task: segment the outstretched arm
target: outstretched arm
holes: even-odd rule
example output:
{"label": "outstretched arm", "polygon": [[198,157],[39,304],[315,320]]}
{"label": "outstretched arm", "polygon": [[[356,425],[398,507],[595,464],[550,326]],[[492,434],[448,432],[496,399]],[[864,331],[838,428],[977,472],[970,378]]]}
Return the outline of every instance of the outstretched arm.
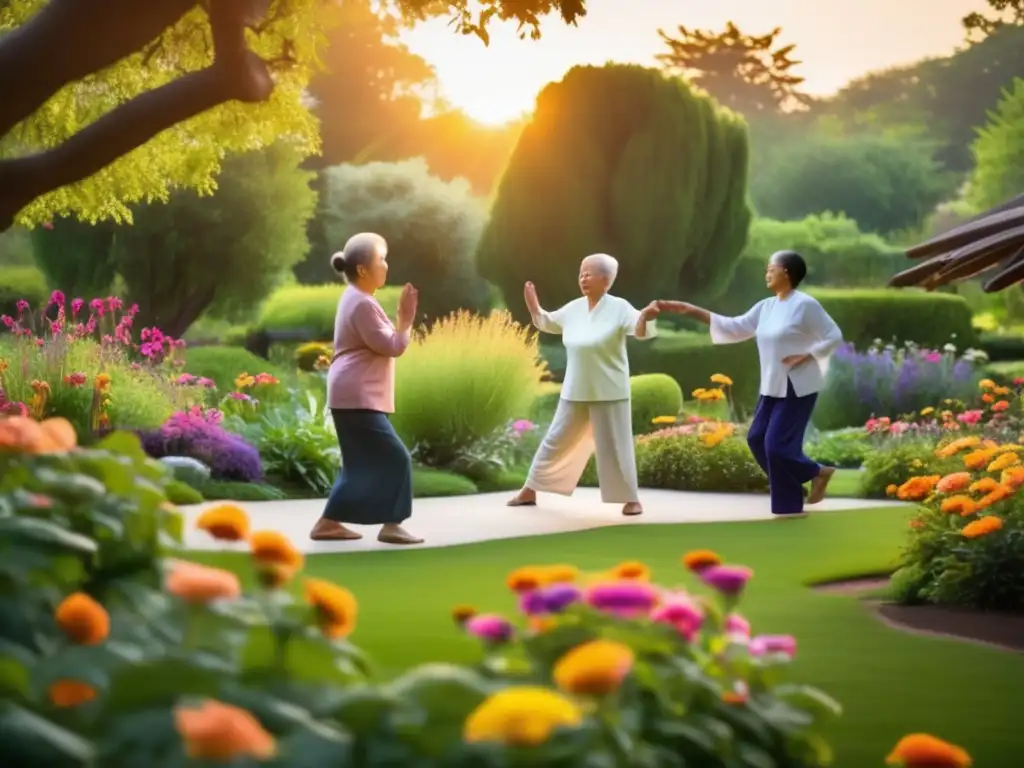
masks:
{"label": "outstretched arm", "polygon": [[561,317],[560,310],[549,313],[540,306],[535,286],[532,282],[527,282],[524,287],[524,299],[530,314],[534,326],[542,332],[556,335],[562,333]]}
{"label": "outstretched arm", "polygon": [[670,311],[685,315],[710,326],[710,332],[713,343],[718,344],[738,343],[750,339],[756,334],[761,306],[760,302],[743,315],[736,317],[727,317],[710,312],[705,309],[685,302],[669,301],[660,301],[656,303],[662,311]]}
{"label": "outstretched arm", "polygon": [[657,302],[652,302],[642,310],[637,310],[629,304],[624,323],[628,334],[638,339],[643,340],[651,339],[657,336],[655,321],[660,312]]}

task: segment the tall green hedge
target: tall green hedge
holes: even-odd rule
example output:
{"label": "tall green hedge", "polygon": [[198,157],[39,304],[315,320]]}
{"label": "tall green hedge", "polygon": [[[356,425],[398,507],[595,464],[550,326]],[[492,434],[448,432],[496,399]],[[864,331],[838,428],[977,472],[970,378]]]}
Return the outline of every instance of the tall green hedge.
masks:
{"label": "tall green hedge", "polygon": [[711,298],[726,290],[734,264],[746,242],[751,216],[746,196],[748,153],[747,129],[743,120],[677,79],[635,64],[573,67],[562,81],[548,85],[539,95],[533,120],[523,131],[498,188],[488,224],[476,254],[480,273],[501,289],[510,310],[521,322],[527,319],[521,296],[524,281],[536,282],[543,305],[554,308],[578,296],[577,278],[579,261],[589,253],[608,252],[620,260],[621,270],[614,292],[638,305],[675,294]]}

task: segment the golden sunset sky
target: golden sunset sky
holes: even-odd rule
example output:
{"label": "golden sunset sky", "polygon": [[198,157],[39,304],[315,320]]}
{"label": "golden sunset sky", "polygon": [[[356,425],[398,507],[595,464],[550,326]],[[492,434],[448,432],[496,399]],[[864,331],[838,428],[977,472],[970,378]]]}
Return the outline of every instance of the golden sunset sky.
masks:
{"label": "golden sunset sky", "polygon": [[675,30],[678,25],[718,30],[730,19],[748,34],[765,34],[778,25],[784,29],[780,41],[795,44],[797,57],[804,63],[795,71],[806,78],[806,90],[815,95],[830,94],[854,77],[872,70],[908,63],[925,56],[950,54],[965,41],[960,21],[966,13],[987,8],[984,0],[714,0],[588,0],[588,15],[575,27],[567,27],[557,16],[545,19],[541,41],[518,40],[514,25],[491,25],[491,44],[486,48],[478,38],[455,35],[442,17],[403,33],[405,44],[436,67],[442,97],[484,123],[502,123],[532,109],[535,96],[546,83],[558,79],[575,64],[602,64],[609,61],[654,64],[654,55],[663,49],[657,29]]}

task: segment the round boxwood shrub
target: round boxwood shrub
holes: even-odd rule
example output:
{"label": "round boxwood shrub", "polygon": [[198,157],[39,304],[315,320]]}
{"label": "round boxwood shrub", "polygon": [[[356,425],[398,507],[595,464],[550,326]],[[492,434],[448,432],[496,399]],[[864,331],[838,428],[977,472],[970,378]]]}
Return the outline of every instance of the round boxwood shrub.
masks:
{"label": "round boxwood shrub", "polygon": [[187,348],[185,370],[195,376],[208,378],[214,381],[220,394],[235,390],[235,379],[243,372],[253,374],[265,372],[273,375],[280,379],[285,375],[269,362],[241,347],[215,346]]}
{"label": "round boxwood shrub", "polygon": [[682,409],[683,401],[683,392],[676,380],[664,373],[654,373],[635,376],[630,379],[632,425],[634,434],[641,434],[653,431],[652,420],[660,416],[677,416]]}

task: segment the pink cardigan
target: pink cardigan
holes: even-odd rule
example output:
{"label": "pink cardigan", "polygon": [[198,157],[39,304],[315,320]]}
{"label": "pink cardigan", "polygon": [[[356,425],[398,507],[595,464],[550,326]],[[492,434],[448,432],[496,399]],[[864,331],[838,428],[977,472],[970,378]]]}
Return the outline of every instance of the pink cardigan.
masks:
{"label": "pink cardigan", "polygon": [[364,409],[394,413],[394,359],[404,352],[410,341],[409,332],[397,332],[376,298],[349,285],[344,291],[337,307],[334,336],[334,359],[330,368],[327,382],[329,407],[337,409]]}

